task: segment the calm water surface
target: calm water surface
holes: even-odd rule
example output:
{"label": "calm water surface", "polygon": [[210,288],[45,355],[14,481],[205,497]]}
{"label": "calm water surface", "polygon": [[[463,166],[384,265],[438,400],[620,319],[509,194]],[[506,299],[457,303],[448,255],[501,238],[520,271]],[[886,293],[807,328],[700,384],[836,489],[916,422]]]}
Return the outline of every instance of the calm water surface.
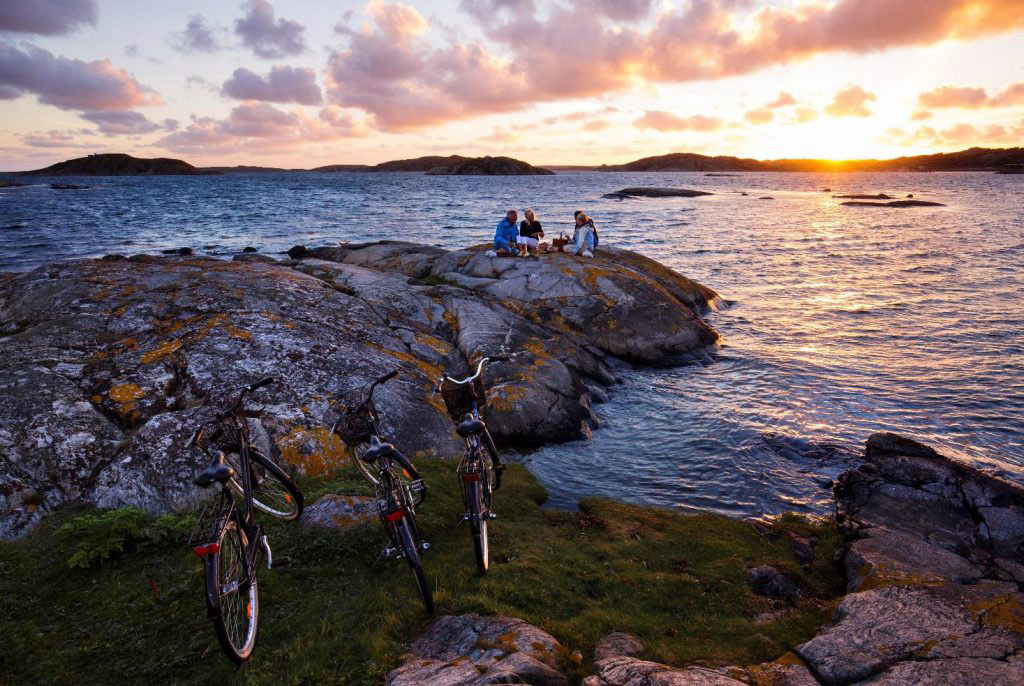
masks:
{"label": "calm water surface", "polygon": [[[725,178],[690,174],[563,173],[552,177],[491,178],[433,177],[411,174],[310,174],[78,179],[88,191],[52,191],[44,185],[0,191],[0,270],[24,270],[57,259],[191,247],[199,253],[227,256],[249,245],[269,253],[293,246],[392,238],[456,247],[488,239],[505,208],[533,206],[549,231],[568,230],[572,209],[583,208],[596,217],[604,242],[640,251],[710,286],[735,304],[709,317],[724,339],[712,362],[680,369],[626,371],[610,402],[597,408],[604,424],[592,441],[547,447],[522,458],[551,491],[554,505],[572,506],[580,496],[599,495],[681,508],[701,507],[737,516],[796,509],[821,513],[829,508],[828,483],[855,459],[869,433],[879,430],[901,431],[1024,483],[1024,178],[983,174],[743,174]],[[898,209],[841,207],[822,187],[845,192],[883,192],[945,202],[947,207]],[[600,195],[630,185],[689,187],[715,191],[715,196],[691,199],[605,201]]]}

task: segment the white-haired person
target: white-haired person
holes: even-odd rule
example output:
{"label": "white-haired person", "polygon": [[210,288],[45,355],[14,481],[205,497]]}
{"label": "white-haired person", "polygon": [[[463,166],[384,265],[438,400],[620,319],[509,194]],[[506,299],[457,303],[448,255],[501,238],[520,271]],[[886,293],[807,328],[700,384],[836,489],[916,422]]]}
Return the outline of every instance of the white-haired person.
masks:
{"label": "white-haired person", "polygon": [[540,240],[544,237],[541,223],[537,218],[533,209],[527,208],[524,212],[524,220],[520,223],[518,243],[525,249],[546,252],[548,244]]}
{"label": "white-haired person", "polygon": [[563,247],[563,251],[573,254],[579,254],[585,257],[593,257],[593,252],[597,247],[599,239],[596,227],[592,219],[579,209],[574,212],[575,218],[575,231],[571,241]]}

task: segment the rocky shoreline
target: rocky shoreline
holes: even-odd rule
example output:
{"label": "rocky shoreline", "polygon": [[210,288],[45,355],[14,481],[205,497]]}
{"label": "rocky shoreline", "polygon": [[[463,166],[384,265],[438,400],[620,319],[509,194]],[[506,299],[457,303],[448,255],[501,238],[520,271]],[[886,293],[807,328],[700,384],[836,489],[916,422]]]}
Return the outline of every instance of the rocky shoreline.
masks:
{"label": "rocky shoreline", "polygon": [[20,536],[48,512],[68,504],[87,503],[106,508],[138,506],[153,514],[193,507],[202,495],[190,482],[199,465],[185,443],[199,421],[244,384],[269,374],[279,381],[253,401],[262,421],[251,422],[256,440],[291,469],[312,476],[328,476],[346,462],[340,442],[329,433],[333,399],[395,368],[402,374],[378,395],[384,430],[410,454],[454,455],[460,448],[442,403],[430,390],[443,371],[461,373],[483,355],[518,352],[514,361],[490,366],[486,382],[492,393],[486,418],[497,440],[507,445],[534,445],[586,436],[599,423],[591,408],[616,382],[616,370],[627,364],[670,365],[705,355],[719,337],[699,316],[721,302],[716,293],[637,253],[607,248],[590,260],[557,254],[521,259],[486,257],[483,247],[454,251],[394,241],[313,249],[295,247],[286,261],[246,252],[229,261],[189,256],[117,256],[53,264],[0,279],[0,341],[5,353],[0,363],[0,539]]}
{"label": "rocky shoreline", "polygon": [[[678,668],[642,659],[644,645],[636,636],[614,632],[597,645],[593,657],[593,674],[582,681],[583,686],[875,686],[995,684],[1017,686],[1024,684],[1024,489],[946,457],[911,439],[882,433],[868,439],[864,464],[844,474],[836,486],[837,518],[849,539],[841,560],[846,572],[848,593],[837,606],[832,621],[813,638],[772,662],[748,666]],[[575,659],[548,633],[513,617],[442,616],[413,645],[403,664],[388,675],[387,686],[480,686],[497,683],[536,686],[567,686],[570,682],[559,666]],[[757,594],[769,592],[752,572],[752,586]],[[763,527],[764,535],[772,535],[771,527]]]}

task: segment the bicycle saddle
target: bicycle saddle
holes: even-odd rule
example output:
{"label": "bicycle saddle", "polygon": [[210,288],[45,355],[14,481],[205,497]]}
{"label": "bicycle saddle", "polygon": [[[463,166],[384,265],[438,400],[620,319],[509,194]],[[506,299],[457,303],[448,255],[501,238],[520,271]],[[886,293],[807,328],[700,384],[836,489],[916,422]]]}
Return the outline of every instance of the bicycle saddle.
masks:
{"label": "bicycle saddle", "polygon": [[372,462],[383,457],[388,457],[394,455],[395,449],[393,445],[386,442],[382,443],[376,436],[371,436],[369,447],[363,455],[362,460]]}
{"label": "bicycle saddle", "polygon": [[456,430],[459,436],[465,438],[474,435],[481,435],[485,430],[485,425],[483,421],[475,418],[468,412],[463,421],[457,425]]}
{"label": "bicycle saddle", "polygon": [[208,487],[215,481],[222,483],[226,482],[235,474],[235,470],[230,466],[224,463],[224,456],[223,452],[219,452],[209,467],[202,472],[194,479],[194,483],[199,486],[204,488]]}

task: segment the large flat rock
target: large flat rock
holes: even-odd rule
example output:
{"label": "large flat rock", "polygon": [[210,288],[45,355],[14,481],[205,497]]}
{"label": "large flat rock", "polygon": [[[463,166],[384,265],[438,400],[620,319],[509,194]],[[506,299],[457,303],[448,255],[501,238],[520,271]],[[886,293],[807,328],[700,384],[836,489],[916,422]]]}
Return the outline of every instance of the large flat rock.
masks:
{"label": "large flat rock", "polygon": [[615,383],[607,363],[614,357],[645,364],[675,364],[700,355],[718,336],[699,316],[719,301],[714,292],[634,252],[602,249],[593,260],[561,254],[525,259],[489,259],[480,248],[453,252],[398,241],[291,251],[298,259],[269,263],[186,257],[138,256],[58,263],[0,280],[0,537],[18,536],[48,511],[67,503],[87,502],[106,507],[136,505],[154,513],[191,507],[204,495],[190,483],[202,462],[185,444],[208,408],[226,403],[243,385],[268,375],[278,382],[253,396],[249,408],[261,417],[254,427],[268,452],[288,469],[313,476],[329,476],[347,462],[346,448],[329,432],[336,399],[397,368],[399,378],[379,388],[375,395],[385,434],[407,454],[458,455],[462,446],[433,387],[443,371],[463,375],[482,356],[517,352],[514,361],[490,365],[485,377],[490,400],[484,416],[499,443],[532,445],[587,436],[598,422],[590,407],[590,388]]}

